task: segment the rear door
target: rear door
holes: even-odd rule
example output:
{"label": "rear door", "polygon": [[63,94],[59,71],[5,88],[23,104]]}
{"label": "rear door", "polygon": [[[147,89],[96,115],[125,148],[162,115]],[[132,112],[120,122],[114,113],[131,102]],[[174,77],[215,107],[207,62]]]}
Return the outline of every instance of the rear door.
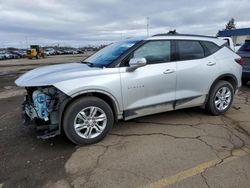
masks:
{"label": "rear door", "polygon": [[213,57],[205,53],[204,47],[200,41],[190,40],[176,40],[177,60],[176,64],[177,66],[177,73],[176,96],[176,100],[177,100],[175,108],[177,109],[182,108],[200,105],[204,103],[206,97],[208,85],[209,85],[216,74],[217,65]]}
{"label": "rear door", "polygon": [[132,72],[127,72],[125,67],[120,67],[121,83],[123,100],[123,104],[125,112],[125,119],[130,119],[136,117],[147,115],[170,110],[173,110],[173,104],[175,99],[176,79],[176,63],[171,61],[171,41],[167,40],[161,41],[149,41],[137,49],[131,54],[131,58],[146,58],[147,62],[147,65],[139,68]]}

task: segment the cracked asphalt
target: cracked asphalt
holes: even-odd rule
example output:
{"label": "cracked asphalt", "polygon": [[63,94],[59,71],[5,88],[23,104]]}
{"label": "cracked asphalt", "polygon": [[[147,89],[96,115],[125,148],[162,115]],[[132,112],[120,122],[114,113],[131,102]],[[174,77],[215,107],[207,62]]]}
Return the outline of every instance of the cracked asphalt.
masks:
{"label": "cracked asphalt", "polygon": [[23,90],[15,87],[14,81],[18,75],[32,68],[46,64],[72,62],[84,58],[79,56],[50,57],[44,60],[38,60],[30,61],[25,59],[17,61],[0,62],[0,151],[0,187],[42,187],[46,188],[91,187],[146,187],[205,188],[210,187],[227,188],[231,187],[250,188],[250,85],[242,87],[234,101],[233,106],[229,112],[221,116],[211,116],[207,114],[200,108],[194,108],[170,112],[139,118],[126,122],[122,121],[115,125],[110,134],[102,141],[94,145],[78,147],[69,142],[63,135],[45,141],[37,139],[33,128],[21,127],[20,106],[23,96]]}

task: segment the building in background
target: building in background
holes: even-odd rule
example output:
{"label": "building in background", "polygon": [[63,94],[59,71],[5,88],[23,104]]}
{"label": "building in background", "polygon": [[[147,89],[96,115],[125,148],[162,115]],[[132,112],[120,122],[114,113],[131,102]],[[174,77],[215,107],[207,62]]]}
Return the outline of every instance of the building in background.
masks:
{"label": "building in background", "polygon": [[245,42],[245,40],[250,40],[250,28],[242,28],[240,29],[224,30],[218,32],[218,36],[221,37],[231,37],[235,45],[237,45],[241,44]]}

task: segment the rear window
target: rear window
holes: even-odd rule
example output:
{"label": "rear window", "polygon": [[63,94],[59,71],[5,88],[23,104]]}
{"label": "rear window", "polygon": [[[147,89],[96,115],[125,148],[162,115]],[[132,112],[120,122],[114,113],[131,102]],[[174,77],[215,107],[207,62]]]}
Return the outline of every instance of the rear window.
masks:
{"label": "rear window", "polygon": [[205,54],[206,56],[210,55],[214,53],[220,49],[221,48],[212,42],[204,41],[201,42],[202,44],[205,48]]}
{"label": "rear window", "polygon": [[177,41],[177,45],[179,54],[179,60],[184,60],[199,59],[205,57],[204,49],[203,48],[199,42],[200,41]]}
{"label": "rear window", "polygon": [[244,43],[239,50],[240,51],[250,51],[250,40],[248,43],[248,41]]}

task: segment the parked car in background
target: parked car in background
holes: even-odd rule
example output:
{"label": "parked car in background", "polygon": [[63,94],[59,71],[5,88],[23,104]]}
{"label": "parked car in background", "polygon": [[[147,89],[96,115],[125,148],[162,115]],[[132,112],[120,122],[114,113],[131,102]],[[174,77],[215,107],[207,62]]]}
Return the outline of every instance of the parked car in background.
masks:
{"label": "parked car in background", "polygon": [[70,51],[65,49],[63,50],[64,54],[70,54]]}
{"label": "parked car in background", "polygon": [[55,50],[55,54],[58,55],[63,55],[65,53],[63,51],[59,50]]}
{"label": "parked car in background", "polygon": [[233,41],[231,37],[217,37],[220,39],[225,41],[226,42],[225,45],[226,45],[235,52],[236,52],[235,47]]}
{"label": "parked car in background", "polygon": [[26,56],[26,50],[18,50],[16,51],[19,55],[20,54],[21,57],[25,58]]}
{"label": "parked car in background", "polygon": [[[6,48],[8,49],[1,50],[0,53],[0,60],[15,59],[27,57],[29,57],[32,51],[29,50],[19,49],[14,49],[16,48],[10,49]],[[46,54],[46,56],[58,55],[71,54],[82,54],[85,52],[82,50],[77,48],[65,47],[45,47],[44,54]],[[28,51],[28,55],[27,56],[27,51]]]}
{"label": "parked car in background", "polygon": [[68,50],[64,50],[66,54],[76,54],[79,53],[75,50],[71,49],[66,49]]}
{"label": "parked car in background", "polygon": [[236,44],[235,47],[235,52],[237,52],[240,48],[242,46],[242,42],[241,44]]}
{"label": "parked car in background", "polygon": [[11,51],[9,52],[15,55],[19,57],[17,58],[22,58],[23,56],[18,52],[20,51]]}
{"label": "parked car in background", "polygon": [[7,53],[11,54],[13,59],[18,59],[23,57],[18,53],[15,51],[10,51]]}
{"label": "parked car in background", "polygon": [[241,56],[243,60],[243,65],[242,82],[243,84],[247,84],[248,81],[250,81],[250,40],[246,40],[245,42],[240,48],[237,53],[237,54]]}
{"label": "parked car in background", "polygon": [[78,54],[78,51],[76,50],[72,50],[72,54]]}
{"label": "parked car in background", "polygon": [[84,54],[84,51],[83,50],[77,49],[77,52],[80,54]]}
{"label": "parked car in background", "polygon": [[85,60],[78,63],[55,65],[40,68],[27,72],[15,81],[18,86],[25,87],[27,91],[26,99],[23,105],[23,111],[26,121],[35,121],[37,128],[44,131],[40,137],[45,138],[56,136],[63,131],[70,140],[77,144],[93,144],[104,138],[109,132],[116,121],[120,119],[127,120],[138,117],[173,110],[197,106],[203,106],[210,114],[217,115],[226,113],[231,107],[235,94],[241,85],[242,65],[241,57],[225,46],[225,42],[215,37],[174,34],[160,34],[144,39],[129,39],[112,44],[102,49]]}
{"label": "parked car in background", "polygon": [[5,54],[1,52],[0,53],[0,60],[5,60],[6,58]]}
{"label": "parked car in background", "polygon": [[11,53],[7,51],[4,51],[4,56],[5,54],[6,59],[12,59],[16,57]]}
{"label": "parked car in background", "polygon": [[56,50],[55,50],[52,48],[46,48],[44,52],[47,56],[56,55]]}
{"label": "parked car in background", "polygon": [[1,55],[0,59],[2,60],[7,59],[17,59],[25,57],[26,56],[22,55],[24,54],[16,50],[13,51],[9,50],[11,51],[4,50],[6,51],[0,51],[0,57]]}

